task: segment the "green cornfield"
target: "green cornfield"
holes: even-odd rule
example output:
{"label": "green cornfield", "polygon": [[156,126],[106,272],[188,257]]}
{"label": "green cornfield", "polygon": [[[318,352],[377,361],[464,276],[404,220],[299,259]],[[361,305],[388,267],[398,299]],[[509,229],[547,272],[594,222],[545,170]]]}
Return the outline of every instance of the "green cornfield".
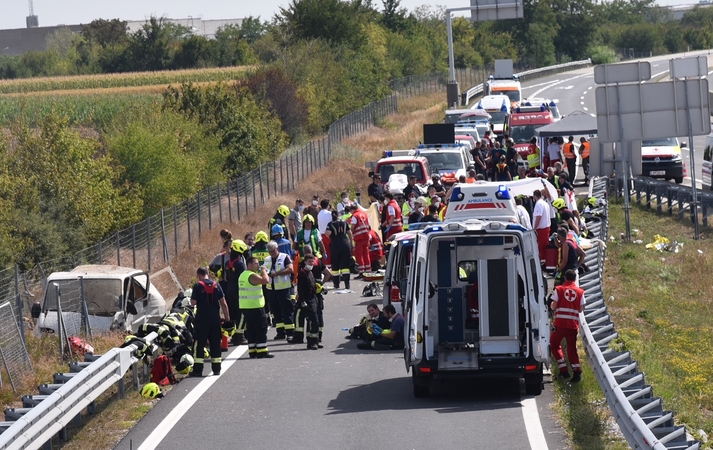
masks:
{"label": "green cornfield", "polygon": [[177,84],[185,82],[212,82],[237,80],[245,77],[254,66],[240,66],[236,67],[168,71],[124,73],[112,74],[90,75],[55,77],[44,77],[9,80],[0,80],[0,94],[17,94],[66,90],[98,89]]}
{"label": "green cornfield", "polygon": [[30,126],[34,126],[51,111],[58,111],[66,114],[73,125],[92,127],[98,129],[105,129],[118,114],[125,114],[129,111],[152,107],[161,103],[162,99],[161,94],[132,94],[113,92],[114,93],[96,94],[64,95],[59,96],[49,95],[16,96],[6,97],[0,96],[0,127],[8,127],[16,122],[21,121]]}

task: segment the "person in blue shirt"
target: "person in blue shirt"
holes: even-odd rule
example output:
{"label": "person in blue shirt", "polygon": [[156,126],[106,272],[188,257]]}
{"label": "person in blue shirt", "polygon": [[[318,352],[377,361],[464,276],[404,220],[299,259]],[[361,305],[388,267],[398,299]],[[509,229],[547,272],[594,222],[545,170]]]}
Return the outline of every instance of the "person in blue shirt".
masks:
{"label": "person in blue shirt", "polygon": [[390,321],[390,329],[383,329],[375,324],[371,324],[372,333],[378,336],[377,340],[360,343],[356,346],[360,349],[389,350],[400,350],[404,348],[404,338],[403,333],[405,325],[405,319],[401,314],[397,314],[394,305],[386,305],[383,309],[384,316]]}
{"label": "person in blue shirt", "polygon": [[272,238],[278,245],[279,252],[289,255],[292,253],[291,248],[291,244],[289,240],[284,238],[284,228],[280,225],[277,224],[272,226],[271,230],[271,234]]}

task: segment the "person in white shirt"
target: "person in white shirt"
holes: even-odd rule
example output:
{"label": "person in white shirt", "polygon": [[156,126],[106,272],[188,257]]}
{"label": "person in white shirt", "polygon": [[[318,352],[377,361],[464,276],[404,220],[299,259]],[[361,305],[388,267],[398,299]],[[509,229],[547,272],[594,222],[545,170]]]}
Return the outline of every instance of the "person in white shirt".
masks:
{"label": "person in white shirt", "polygon": [[[321,210],[319,211],[317,219],[318,224],[318,229],[321,236],[324,247],[327,251],[330,247],[331,241],[329,237],[324,233],[326,233],[328,224],[332,221],[332,214],[330,206],[329,200],[323,198],[320,203]],[[326,253],[322,255],[324,264],[331,264],[330,254]]]}
{"label": "person in white shirt", "polygon": [[519,223],[528,230],[532,230],[532,227],[529,214],[527,210],[523,205],[522,199],[518,196],[515,200],[516,201],[518,216],[519,214]]}
{"label": "person in white shirt", "polygon": [[550,233],[551,219],[550,212],[551,206],[542,198],[542,194],[540,190],[534,190],[533,195],[536,202],[533,211],[533,222],[532,227],[536,230],[537,234],[538,247],[540,255],[540,261],[543,262],[545,255],[545,249],[549,241]]}
{"label": "person in white shirt", "polygon": [[337,212],[339,217],[342,217],[343,214],[345,214],[345,208],[349,207],[351,204],[351,202],[347,193],[342,191],[341,196],[341,202],[337,204]]}
{"label": "person in white shirt", "polygon": [[556,138],[552,138],[547,148],[549,159],[549,165],[554,166],[556,162],[561,162],[561,158],[560,156],[561,152],[561,148]]}

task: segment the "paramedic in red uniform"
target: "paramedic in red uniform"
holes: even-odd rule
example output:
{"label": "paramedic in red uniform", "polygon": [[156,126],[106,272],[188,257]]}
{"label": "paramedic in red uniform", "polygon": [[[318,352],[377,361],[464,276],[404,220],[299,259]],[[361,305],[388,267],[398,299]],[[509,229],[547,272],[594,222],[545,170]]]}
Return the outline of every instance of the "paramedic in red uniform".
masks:
{"label": "paramedic in red uniform", "polygon": [[571,378],[564,357],[561,342],[565,339],[567,346],[567,358],[573,370],[572,382],[579,382],[581,378],[581,367],[576,347],[579,324],[579,313],[583,311],[583,307],[585,303],[584,291],[575,284],[576,274],[574,270],[566,270],[565,275],[565,283],[556,287],[552,295],[552,309],[554,313],[554,329],[550,337],[550,344],[558,365],[560,377],[564,379]]}
{"label": "paramedic in red uniform", "polygon": [[384,194],[384,204],[386,211],[386,217],[382,228],[385,236],[384,241],[387,241],[390,236],[402,231],[402,225],[403,227],[401,209],[391,193],[388,192]]}

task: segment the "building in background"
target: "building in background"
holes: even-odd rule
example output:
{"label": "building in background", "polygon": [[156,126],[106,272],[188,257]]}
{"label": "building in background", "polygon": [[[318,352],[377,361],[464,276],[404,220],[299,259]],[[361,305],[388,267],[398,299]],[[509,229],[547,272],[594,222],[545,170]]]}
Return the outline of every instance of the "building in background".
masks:
{"label": "building in background", "polygon": [[[30,51],[38,51],[45,50],[47,37],[58,30],[68,27],[74,34],[82,31],[84,24],[76,25],[61,25],[45,27],[36,26],[25,28],[0,30],[0,55],[20,55]],[[228,25],[241,26],[243,19],[217,19],[205,20],[198,17],[190,17],[177,19],[163,18],[164,22],[168,22],[185,26],[191,33],[211,39],[215,39],[215,34],[219,28]],[[132,33],[140,29],[147,19],[141,20],[127,21],[129,33]]]}

